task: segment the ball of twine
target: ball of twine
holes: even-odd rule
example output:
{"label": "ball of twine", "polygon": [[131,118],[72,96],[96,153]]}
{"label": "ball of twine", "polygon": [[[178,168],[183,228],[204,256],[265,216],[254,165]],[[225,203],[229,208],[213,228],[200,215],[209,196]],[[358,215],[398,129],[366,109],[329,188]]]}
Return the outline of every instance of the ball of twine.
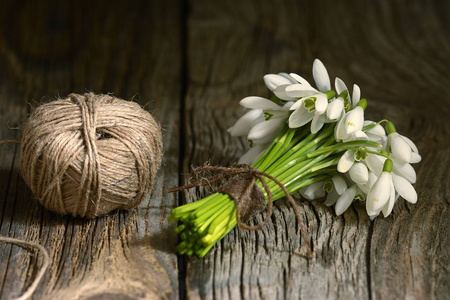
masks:
{"label": "ball of twine", "polygon": [[20,170],[24,179],[40,203],[46,208],[62,214],[68,214],[89,218],[102,215],[116,209],[128,209],[136,206],[148,195],[154,185],[157,171],[161,163],[162,155],[162,141],[160,128],[150,113],[141,108],[137,103],[122,100],[109,95],[96,95],[91,92],[83,95],[71,94],[65,99],[61,99],[41,105],[33,112],[24,127],[21,148]]}

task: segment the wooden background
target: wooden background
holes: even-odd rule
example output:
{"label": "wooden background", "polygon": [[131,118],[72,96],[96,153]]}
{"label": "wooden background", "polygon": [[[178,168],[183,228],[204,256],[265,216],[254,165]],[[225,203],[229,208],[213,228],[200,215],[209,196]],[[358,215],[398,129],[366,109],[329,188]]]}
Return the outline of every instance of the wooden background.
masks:
{"label": "wooden background", "polygon": [[[442,299],[450,297],[450,188],[449,179],[450,157],[450,42],[449,1],[307,1],[175,1],[88,1],[2,1],[0,5],[0,139],[21,139],[21,125],[35,106],[72,92],[114,93],[118,97],[138,101],[156,116],[164,130],[165,158],[154,194],[136,209],[117,212],[91,220],[60,216],[39,206],[18,173],[19,145],[1,145],[0,152],[0,235],[40,243],[50,251],[51,265],[34,295],[34,299],[312,299],[334,298],[357,299]],[[369,102],[368,119],[394,119],[398,130],[416,142],[424,160],[416,166],[419,201],[414,206],[400,200],[390,217],[370,222],[362,205],[355,205],[340,217],[321,203],[298,200],[314,247],[314,257],[309,261],[292,253],[299,245],[300,237],[292,208],[282,200],[278,202],[271,223],[258,233],[234,230],[203,259],[178,257],[173,250],[178,240],[167,220],[170,209],[183,202],[195,199],[205,191],[193,191],[177,195],[163,194],[165,188],[183,183],[189,167],[205,163],[229,165],[245,151],[246,141],[232,138],[225,131],[243,114],[238,101],[246,95],[269,96],[261,78],[265,73],[286,71],[300,73],[310,80],[312,62],[317,56],[324,62],[332,78],[339,76],[349,85],[358,83]],[[0,298],[5,299],[20,295],[33,280],[40,264],[39,255],[17,246],[0,243]]]}

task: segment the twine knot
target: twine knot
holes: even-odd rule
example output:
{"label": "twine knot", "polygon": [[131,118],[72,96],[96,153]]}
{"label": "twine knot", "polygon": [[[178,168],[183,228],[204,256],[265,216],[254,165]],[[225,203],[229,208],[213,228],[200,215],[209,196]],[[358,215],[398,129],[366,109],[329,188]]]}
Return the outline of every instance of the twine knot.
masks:
{"label": "twine knot", "polygon": [[[279,180],[267,173],[258,170],[250,165],[244,164],[239,164],[233,167],[209,166],[196,167],[190,174],[190,183],[183,186],[167,189],[168,193],[181,191],[195,187],[205,186],[222,181],[227,181],[219,187],[218,191],[228,195],[236,202],[236,217],[238,226],[246,230],[259,230],[265,226],[273,214],[273,200],[272,193],[265,179],[272,181],[281,188],[293,208],[297,218],[303,239],[307,247],[307,257],[312,258],[312,250],[306,234],[306,229],[301,217],[297,204],[284,185]],[[262,222],[254,226],[247,225],[242,220],[246,221],[251,217],[263,210],[266,204],[264,194],[260,187],[256,184],[257,180],[261,183],[267,198],[267,210],[266,215]],[[206,176],[198,176],[208,172],[217,172],[217,174]]]}

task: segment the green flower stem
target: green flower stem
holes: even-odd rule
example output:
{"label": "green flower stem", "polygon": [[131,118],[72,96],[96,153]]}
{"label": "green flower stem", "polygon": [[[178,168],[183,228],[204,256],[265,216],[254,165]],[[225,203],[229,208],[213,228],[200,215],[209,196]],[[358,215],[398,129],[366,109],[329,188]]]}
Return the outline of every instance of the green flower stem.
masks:
{"label": "green flower stem", "polygon": [[235,205],[232,205],[235,203],[230,201],[226,204],[226,208],[223,211],[222,215],[219,216],[215,218],[211,225],[209,226],[208,233],[213,234],[219,231],[229,222],[230,218],[230,213],[236,209]]}
{"label": "green flower stem", "polygon": [[[294,193],[300,189],[307,186],[312,184],[315,183],[324,181],[330,178],[330,175],[320,175],[322,176],[317,176],[309,178],[305,178],[301,180],[295,182],[288,186],[287,189],[290,194]],[[285,197],[284,191],[280,191],[274,194],[273,193],[273,197],[274,201],[279,199]]]}
{"label": "green flower stem", "polygon": [[282,153],[285,151],[285,150],[289,145],[295,133],[295,129],[288,129],[285,134],[282,135],[282,136],[274,146],[265,158],[264,160],[258,168],[259,170],[263,170],[267,168],[269,164],[273,162],[275,157],[277,157],[277,154]]}
{"label": "green flower stem", "polygon": [[292,162],[296,159],[300,157],[305,153],[311,150],[315,150],[315,147],[319,144],[325,139],[329,138],[333,134],[334,130],[334,125],[325,130],[321,134],[317,136],[316,134],[311,134],[294,147],[289,150],[284,154],[269,167],[265,172],[270,173],[277,169],[290,163],[292,164],[298,161]]}
{"label": "green flower stem", "polygon": [[206,203],[209,203],[210,200],[215,197],[215,193],[200,200],[190,203],[190,205],[185,205],[177,207],[171,210],[171,217],[177,219],[182,215],[186,213],[196,209]]}
{"label": "green flower stem", "polygon": [[[207,219],[203,219],[201,223],[194,223],[201,218],[194,219],[196,220],[191,224],[194,226],[198,227],[198,231],[197,229],[198,234],[202,235],[207,231],[209,232],[211,228],[216,220],[220,219],[224,211],[225,211],[231,207],[232,207],[229,200],[228,202],[226,197],[221,197],[221,200],[222,199],[220,208],[216,209],[213,215],[210,215]],[[217,193],[218,197],[223,194],[221,194]]]}
{"label": "green flower stem", "polygon": [[295,172],[285,175],[281,179],[282,182],[288,185],[295,181],[300,179],[308,174],[313,172],[313,166],[320,163],[325,158],[330,154],[326,155],[322,155],[308,161],[309,162]]}
{"label": "green flower stem", "polygon": [[286,124],[278,135],[270,145],[268,149],[256,160],[253,165],[255,168],[259,168],[261,164],[265,161],[268,155],[272,152],[274,148],[278,143],[285,135],[289,128]]}
{"label": "green flower stem", "polygon": [[[275,168],[271,168],[266,172],[271,173],[272,176],[276,177],[282,174],[291,173],[292,173],[291,168],[294,167],[298,167],[303,166],[302,164],[306,163],[306,160],[310,158],[315,157],[317,152],[316,147],[312,148],[309,149],[312,151],[299,156],[295,155],[292,155],[290,161],[285,161],[284,164]],[[331,137],[320,146],[322,147],[326,147],[331,143],[333,142],[334,138],[335,137]],[[329,151],[330,155],[333,151]]]}
{"label": "green flower stem", "polygon": [[203,248],[199,249],[195,252],[196,254],[199,258],[203,258],[217,242],[225,236],[237,225],[237,221],[236,218],[232,218],[225,228],[222,234],[220,235],[216,235],[215,237],[209,245]]}

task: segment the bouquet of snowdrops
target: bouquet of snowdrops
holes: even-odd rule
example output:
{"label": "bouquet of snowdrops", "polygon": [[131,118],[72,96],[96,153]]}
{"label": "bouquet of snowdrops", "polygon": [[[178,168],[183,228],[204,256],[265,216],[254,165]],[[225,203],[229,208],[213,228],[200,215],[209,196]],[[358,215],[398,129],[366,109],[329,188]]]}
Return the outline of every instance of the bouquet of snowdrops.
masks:
{"label": "bouquet of snowdrops", "polygon": [[[311,200],[325,197],[325,205],[334,206],[337,215],[343,214],[355,200],[365,203],[367,214],[372,220],[381,214],[385,217],[389,216],[399,196],[412,203],[417,202],[417,194],[412,185],[416,180],[416,174],[411,164],[420,162],[421,158],[415,145],[410,139],[398,133],[393,123],[387,120],[375,121],[365,120],[364,113],[369,101],[361,97],[360,88],[354,83],[351,93],[343,81],[336,77],[334,91],[331,86],[327,70],[320,60],[316,59],[313,65],[313,76],[316,88],[299,75],[292,73],[269,74],[264,76],[265,85],[275,94],[271,99],[255,96],[246,97],[240,101],[241,105],[249,110],[229,130],[232,136],[246,136],[251,149],[240,158],[239,164],[247,164],[282,183],[285,189],[265,177],[265,183],[257,182],[258,187],[267,186],[270,190],[270,201],[285,197],[284,189],[290,194],[298,192],[306,199]],[[239,223],[236,214],[236,203],[229,194],[217,192],[203,199],[176,208],[171,211],[170,220],[180,222],[176,230],[182,240],[176,249],[182,254],[204,256],[222,238]],[[263,193],[267,200],[269,192],[264,189]]]}

